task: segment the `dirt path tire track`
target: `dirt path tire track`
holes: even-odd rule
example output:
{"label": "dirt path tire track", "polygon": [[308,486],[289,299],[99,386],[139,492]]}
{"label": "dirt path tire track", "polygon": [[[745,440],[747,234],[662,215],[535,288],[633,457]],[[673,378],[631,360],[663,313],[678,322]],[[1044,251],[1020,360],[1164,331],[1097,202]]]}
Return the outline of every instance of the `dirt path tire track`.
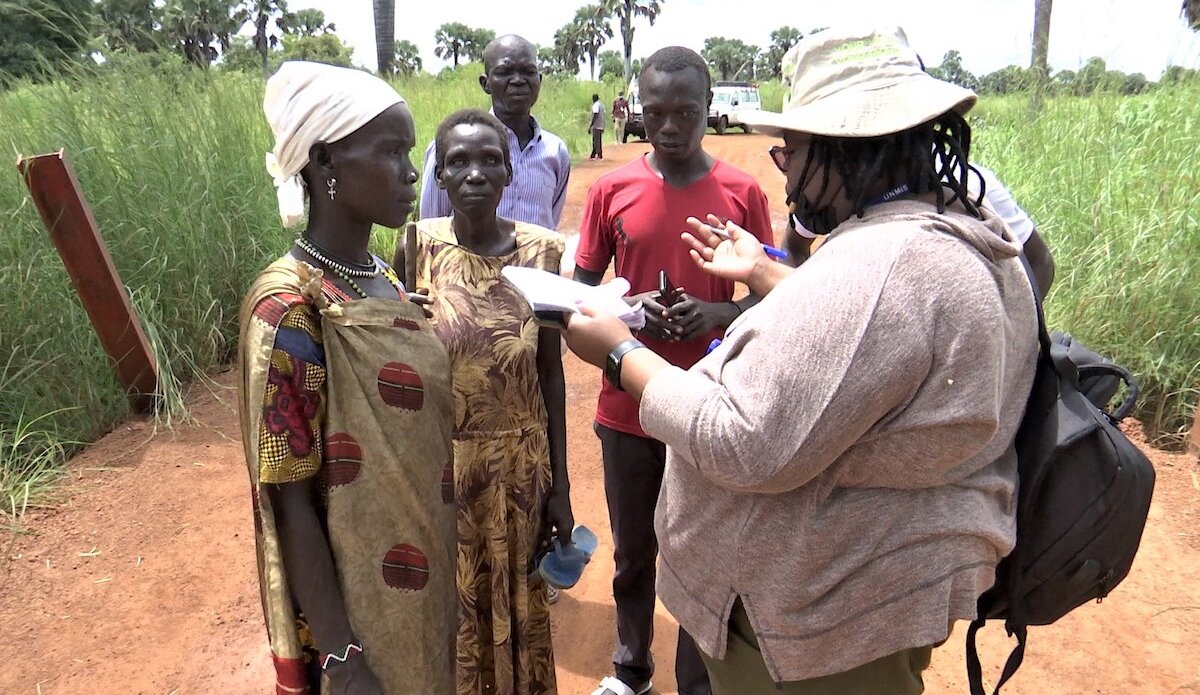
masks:
{"label": "dirt path tire track", "polygon": [[[25,525],[35,531],[7,540],[0,587],[0,693],[58,695],[81,693],[268,694],[272,678],[255,578],[252,525],[246,475],[238,435],[233,374],[191,387],[189,399],[196,424],[161,433],[142,420],[124,423],[73,461],[62,507],[30,513]],[[1006,694],[1096,693],[1130,695],[1200,695],[1200,530],[1200,469],[1194,456],[1151,453],[1159,472],[1159,483],[1139,558],[1130,577],[1103,604],[1085,606],[1053,627],[1033,629],[1025,665]],[[597,441],[590,426],[600,375],[568,355],[567,368],[569,454],[576,519],[598,533],[602,545],[580,584],[552,609],[559,687],[562,695],[586,695],[609,670],[614,631],[610,582],[613,568]],[[764,153],[775,141],[760,135],[730,134],[705,140],[710,152],[758,177],[771,199],[777,229],[782,229],[781,177]],[[575,165],[562,230],[577,231],[587,189],[597,176],[648,151],[647,144],[606,145],[606,160]],[[936,654],[926,680],[929,693],[966,693],[961,629]],[[656,619],[657,693],[675,693],[672,675],[674,622],[660,606]],[[985,662],[995,674],[1009,649],[998,626],[981,640]]]}

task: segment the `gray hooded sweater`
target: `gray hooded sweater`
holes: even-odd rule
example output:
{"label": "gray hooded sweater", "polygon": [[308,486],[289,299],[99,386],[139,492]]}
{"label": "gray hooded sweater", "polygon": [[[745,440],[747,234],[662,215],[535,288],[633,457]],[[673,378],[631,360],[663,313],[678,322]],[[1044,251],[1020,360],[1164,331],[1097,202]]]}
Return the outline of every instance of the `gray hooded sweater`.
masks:
{"label": "gray hooded sweater", "polygon": [[1015,458],[1013,442],[1031,385],[1037,348],[1035,303],[1010,230],[988,210],[983,221],[909,199],[875,206],[839,226],[816,254],[730,327],[721,345],[687,372],[673,367],[657,374],[646,387],[639,413],[644,430],[668,445],[667,467],[657,509],[656,529],[660,546],[659,597],[707,655],[724,657],[731,607],[740,595],[775,681],[801,680],[842,672],[897,651],[942,642],[954,621],[975,617],[976,598],[993,583],[995,565],[1015,544]]}

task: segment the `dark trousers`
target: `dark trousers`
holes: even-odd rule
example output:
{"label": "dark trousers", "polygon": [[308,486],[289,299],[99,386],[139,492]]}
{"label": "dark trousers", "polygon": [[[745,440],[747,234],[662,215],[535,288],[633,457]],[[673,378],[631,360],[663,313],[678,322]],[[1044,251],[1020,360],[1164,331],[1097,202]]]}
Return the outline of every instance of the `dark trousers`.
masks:
{"label": "dark trousers", "polygon": [[589,158],[602,158],[602,141],[604,130],[602,129],[593,129],[591,130],[592,136],[592,151]]}
{"label": "dark trousers", "polygon": [[[654,667],[650,649],[653,638],[657,544],[654,528],[654,514],[665,466],[665,445],[659,441],[623,433],[596,423],[595,430],[601,442],[606,496],[614,545],[615,574],[613,584],[618,640],[618,645],[613,657],[616,677],[634,688],[650,680]],[[694,640],[681,628],[678,635],[675,669],[679,695],[707,695],[711,692],[708,675]]]}
{"label": "dark trousers", "polygon": [[738,600],[735,604],[730,621],[726,656],[722,661],[703,656],[711,671],[713,691],[719,695],[918,695],[924,691],[922,673],[930,666],[932,647],[906,649],[843,672],[808,680],[773,683],[743,604]]}

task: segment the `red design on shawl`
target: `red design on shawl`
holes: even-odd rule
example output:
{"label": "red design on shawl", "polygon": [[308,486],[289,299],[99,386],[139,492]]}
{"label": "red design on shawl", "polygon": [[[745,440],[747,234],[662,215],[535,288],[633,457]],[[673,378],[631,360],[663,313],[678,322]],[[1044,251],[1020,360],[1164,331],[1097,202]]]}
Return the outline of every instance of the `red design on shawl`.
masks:
{"label": "red design on shawl", "polygon": [[305,363],[294,357],[290,357],[292,368],[290,375],[281,374],[273,365],[268,371],[268,383],[276,386],[276,392],[271,404],[264,412],[264,424],[269,432],[276,435],[286,433],[289,447],[294,456],[303,457],[311,453],[313,445],[313,436],[311,423],[317,412],[319,401],[319,395],[305,386]]}

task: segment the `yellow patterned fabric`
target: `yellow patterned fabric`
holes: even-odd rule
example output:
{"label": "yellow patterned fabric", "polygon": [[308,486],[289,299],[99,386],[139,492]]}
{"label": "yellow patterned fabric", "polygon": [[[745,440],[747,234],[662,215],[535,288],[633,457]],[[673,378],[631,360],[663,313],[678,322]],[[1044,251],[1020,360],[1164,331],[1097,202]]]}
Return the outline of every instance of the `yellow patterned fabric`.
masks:
{"label": "yellow patterned fabric", "polygon": [[418,222],[417,288],[430,291],[434,329],[450,354],[453,375],[455,490],[457,504],[459,616],[456,685],[457,695],[544,695],[557,693],[545,584],[529,579],[530,559],[537,547],[545,502],[551,486],[547,417],[537,373],[538,329],[523,298],[499,276],[503,266],[514,265],[557,271],[565,245],[561,235],[541,227],[517,223],[515,251],[501,256],[480,256],[458,245],[448,217]]}
{"label": "yellow patterned fabric", "polygon": [[279,333],[272,351],[263,406],[263,419],[259,429],[259,483],[281,484],[300,481],[316,475],[320,469],[323,453],[323,434],[321,424],[324,417],[326,370],[323,362],[314,361],[324,353],[319,323],[314,317],[314,310],[308,304],[299,304],[288,309],[279,325]]}

